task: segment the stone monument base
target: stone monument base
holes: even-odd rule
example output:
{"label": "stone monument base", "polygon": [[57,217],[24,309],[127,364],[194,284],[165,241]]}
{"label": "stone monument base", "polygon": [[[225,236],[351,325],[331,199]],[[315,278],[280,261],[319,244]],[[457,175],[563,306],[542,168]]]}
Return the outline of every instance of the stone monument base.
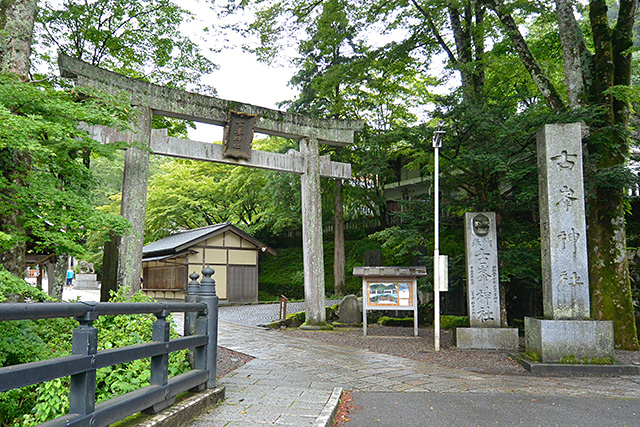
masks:
{"label": "stone monument base", "polygon": [[97,281],[97,275],[95,274],[82,273],[78,273],[73,281],[73,287],[77,289],[91,289],[96,290],[100,289],[100,282]]}
{"label": "stone monument base", "polygon": [[531,356],[534,352],[540,362],[550,363],[559,362],[565,357],[564,363],[574,358],[580,361],[585,359],[589,361],[595,358],[602,358],[613,357],[614,351],[613,321],[573,320],[547,320],[525,317],[525,339],[526,355]]}
{"label": "stone monument base", "polygon": [[488,349],[511,350],[517,350],[519,345],[518,328],[486,328],[472,327],[470,328],[456,328],[456,347],[470,349]]}

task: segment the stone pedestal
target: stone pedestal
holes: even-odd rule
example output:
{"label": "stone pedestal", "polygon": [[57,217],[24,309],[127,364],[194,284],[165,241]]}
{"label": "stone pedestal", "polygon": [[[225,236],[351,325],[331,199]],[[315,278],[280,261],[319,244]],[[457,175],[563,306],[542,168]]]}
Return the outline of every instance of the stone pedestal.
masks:
{"label": "stone pedestal", "polygon": [[563,357],[574,357],[581,362],[584,358],[590,361],[594,358],[612,357],[614,353],[613,336],[613,321],[573,320],[548,320],[525,317],[525,336],[527,354],[535,353],[541,362],[550,363],[562,361]]}
{"label": "stone pedestal", "polygon": [[77,289],[91,289],[96,290],[100,289],[100,282],[97,281],[97,275],[92,273],[93,274],[83,273],[78,273],[75,278],[73,282],[73,287]]}
{"label": "stone pedestal", "polygon": [[518,328],[480,328],[473,327],[469,328],[456,328],[456,348],[477,349],[517,350],[519,345]]}

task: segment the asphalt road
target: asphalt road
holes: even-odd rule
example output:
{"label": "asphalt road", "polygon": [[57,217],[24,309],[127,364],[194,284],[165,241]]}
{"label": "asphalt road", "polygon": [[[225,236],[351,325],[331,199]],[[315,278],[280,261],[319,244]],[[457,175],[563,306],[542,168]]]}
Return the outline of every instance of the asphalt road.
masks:
{"label": "asphalt road", "polygon": [[556,426],[568,427],[572,426],[587,427],[640,426],[640,398],[636,399],[579,397],[563,396],[550,396],[516,393],[511,394],[461,393],[426,393],[422,392],[402,393],[367,392],[352,392],[354,409],[348,414],[349,422],[343,423],[344,427],[361,427],[382,426],[405,427],[464,427],[509,426],[545,427]]}

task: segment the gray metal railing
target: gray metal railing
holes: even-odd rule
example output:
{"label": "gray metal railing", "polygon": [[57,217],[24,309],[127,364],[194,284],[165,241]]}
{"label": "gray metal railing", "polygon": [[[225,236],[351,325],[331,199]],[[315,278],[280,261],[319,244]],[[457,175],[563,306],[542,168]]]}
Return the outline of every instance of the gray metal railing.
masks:
{"label": "gray metal railing", "polygon": [[[203,278],[200,286],[193,286],[196,302],[101,303],[91,302],[65,303],[34,303],[0,304],[0,321],[65,317],[73,317],[81,323],[73,331],[71,356],[62,357],[0,368],[0,392],[70,376],[69,414],[39,425],[44,427],[63,426],[106,426],[138,412],[155,413],[173,404],[177,395],[186,391],[198,391],[215,387],[216,374],[218,300],[215,291],[215,282],[211,277],[213,269],[207,267],[202,270]],[[157,318],[152,327],[152,342],[148,343],[98,351],[98,330],[92,324],[102,315],[122,315],[127,314],[152,314]],[[126,394],[95,404],[97,369],[150,357],[150,385]],[[193,370],[168,379],[168,353],[191,348],[193,356]],[[170,340],[169,336],[170,326],[166,318],[172,312],[194,313],[193,320],[195,327],[186,336]]]}

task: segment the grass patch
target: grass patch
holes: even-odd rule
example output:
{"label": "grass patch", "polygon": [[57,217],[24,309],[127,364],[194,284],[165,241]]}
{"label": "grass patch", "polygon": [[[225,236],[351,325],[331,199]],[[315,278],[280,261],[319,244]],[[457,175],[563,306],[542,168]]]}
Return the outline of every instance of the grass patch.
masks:
{"label": "grass patch", "polygon": [[561,358],[561,360],[557,363],[564,364],[569,364],[592,365],[611,365],[615,364],[615,360],[612,356],[606,357],[595,357],[591,359],[584,357],[582,359],[578,359],[575,355],[569,355]]}

